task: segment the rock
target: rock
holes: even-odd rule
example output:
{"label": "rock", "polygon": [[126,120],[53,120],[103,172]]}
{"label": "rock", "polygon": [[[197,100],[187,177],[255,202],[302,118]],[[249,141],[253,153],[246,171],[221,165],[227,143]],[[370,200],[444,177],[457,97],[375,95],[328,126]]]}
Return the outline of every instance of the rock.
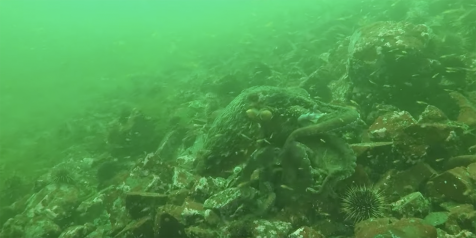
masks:
{"label": "rock", "polygon": [[110,147],[111,156],[123,158],[122,157],[139,155],[145,152],[153,152],[160,141],[160,137],[161,133],[156,133],[156,124],[151,118],[147,117],[141,112],[138,110],[134,109],[128,112],[124,112],[118,120],[114,124],[109,133],[107,140]]}
{"label": "rock", "polygon": [[87,223],[83,225],[78,225],[70,227],[69,227],[63,231],[59,237],[60,238],[81,238],[85,237],[89,234],[95,229],[94,225],[90,223]]}
{"label": "rock", "polygon": [[166,161],[162,160],[158,154],[150,153],[145,155],[143,159],[138,160],[134,167],[132,168],[130,173],[121,181],[119,181],[115,184],[119,184],[123,183],[123,188],[126,192],[133,191],[140,191],[147,192],[152,191],[158,193],[167,193],[171,188],[173,180],[174,172],[174,168],[176,167],[176,163],[173,161]]}
{"label": "rock", "polygon": [[157,207],[162,206],[166,204],[169,196],[157,193],[135,192],[130,192],[125,194],[125,200],[126,208],[133,219],[137,219],[151,214],[151,212],[154,212]]}
{"label": "rock", "polygon": [[170,237],[179,238],[185,238],[189,237],[186,234],[183,224],[180,223],[175,217],[170,214],[166,212],[158,212],[155,219],[155,224],[154,231],[155,231],[157,235],[155,236],[149,236],[147,237],[166,238],[172,238]]}
{"label": "rock", "polygon": [[448,220],[449,212],[431,212],[424,218],[425,222],[435,227],[441,226],[441,225],[445,224]]}
{"label": "rock", "polygon": [[408,136],[404,137],[401,137],[401,139],[407,138],[408,139],[412,139],[415,145],[430,145],[434,147],[442,147],[448,151],[452,152],[452,150],[448,150],[447,148],[459,142],[461,137],[465,132],[466,129],[464,125],[452,122],[446,123],[424,123],[412,125],[405,128],[403,132]]}
{"label": "rock", "polygon": [[352,91],[352,85],[347,74],[346,65],[347,65],[349,37],[347,37],[336,43],[338,44],[335,47],[329,51],[321,54],[319,57],[323,60],[323,64],[310,74],[302,78],[304,80],[300,86],[308,91],[312,98],[317,96],[325,101],[331,101],[342,102],[347,100]]}
{"label": "rock", "polygon": [[403,129],[407,127],[416,123],[415,119],[411,115],[411,114],[405,111],[401,111],[399,112],[395,111],[383,115],[377,118],[375,122],[369,127],[368,132],[371,138],[378,141],[392,141],[398,137],[399,135],[403,134]]}
{"label": "rock", "polygon": [[4,238],[17,237],[25,237],[24,225],[26,224],[21,223],[14,219],[9,219],[4,223],[0,232],[0,237]]}
{"label": "rock", "polygon": [[305,226],[298,229],[289,235],[288,238],[324,238],[324,236],[310,227]]}
{"label": "rock", "polygon": [[404,128],[403,132],[399,137],[395,139],[396,149],[400,151],[404,158],[406,158],[407,162],[414,163],[427,158],[428,153],[432,151],[438,151],[435,154],[439,155],[444,154],[444,155],[459,154],[458,145],[462,140],[462,136],[465,130],[461,124],[450,122],[448,123],[433,123],[415,124]]}
{"label": "rock", "polygon": [[[459,155],[461,156],[457,156],[449,158],[445,163],[443,167],[444,169],[449,170],[458,167],[466,167],[473,163],[476,164],[476,155]],[[470,175],[476,182],[476,174],[475,176]],[[468,166],[468,172],[473,171],[473,169],[470,169]],[[472,168],[474,166],[473,164]]]}
{"label": "rock", "polygon": [[467,166],[467,168],[468,176],[474,181],[472,182],[476,182],[476,162],[473,163]]}
{"label": "rock", "polygon": [[476,235],[473,233],[469,231],[465,230],[462,231],[457,234],[453,235],[449,234],[445,231],[441,229],[437,229],[438,235],[438,237],[451,238],[476,238]]}
{"label": "rock", "polygon": [[[411,67],[406,69],[405,75],[411,76],[418,68],[423,66],[426,61],[423,54],[429,44],[431,30],[426,25],[415,25],[405,22],[400,22],[382,21],[369,24],[356,31],[352,37],[349,47],[349,75],[355,83],[370,84],[369,79],[373,82],[379,85],[394,84],[404,76],[402,74],[392,75],[398,71],[398,66],[402,66],[403,62],[408,61],[412,62]],[[382,69],[382,65],[385,65],[385,69]]]}
{"label": "rock", "polygon": [[130,217],[127,211],[125,201],[125,194],[130,189],[124,184],[115,187],[111,186],[101,191],[93,196],[90,196],[86,199],[76,208],[75,212],[77,220],[80,224],[91,223],[96,226],[96,231],[94,231],[87,237],[102,237],[106,234],[113,236],[124,229],[130,221]]}
{"label": "rock", "polygon": [[364,111],[368,111],[377,102],[394,105],[413,114],[421,109],[415,101],[430,97],[435,97],[435,91],[432,86],[438,84],[432,77],[431,68],[439,62],[428,62],[428,54],[431,50],[430,38],[431,30],[428,26],[421,24],[412,24],[408,22],[381,21],[366,25],[354,32],[350,39],[348,50],[348,56],[347,73],[354,87],[354,99],[362,106]]}
{"label": "rock", "polygon": [[464,95],[460,93],[455,91],[451,91],[450,94],[451,98],[455,100],[458,105],[460,110],[459,109],[458,121],[466,124],[471,127],[475,127],[476,125],[476,106],[472,104],[470,100],[467,99]]}
{"label": "rock", "polygon": [[[399,112],[393,112],[385,114],[377,118],[375,122],[369,127],[368,132],[370,139],[377,141],[394,141],[394,151],[401,155],[400,161],[406,163],[414,164],[423,161],[432,151],[436,151],[440,157],[441,154],[448,155],[459,154],[462,150],[459,145],[460,143],[467,144],[466,140],[475,140],[467,135],[467,126],[457,122],[438,120],[434,119],[430,120],[422,120],[428,116],[423,113],[418,124],[409,113],[405,111]],[[422,123],[425,121],[439,121],[435,122]]]}
{"label": "rock", "polygon": [[205,220],[205,209],[204,209],[202,204],[191,200],[186,200],[181,208],[182,210],[180,216],[181,220],[182,220],[184,225],[189,226],[193,225],[197,225],[203,221]]}
{"label": "rock", "polygon": [[198,225],[203,223],[205,219],[205,210],[202,204],[194,201],[189,198],[185,198],[184,202],[179,205],[169,203],[165,206],[159,207],[159,213],[166,213],[172,216],[179,222],[185,226],[193,226]]}
{"label": "rock", "polygon": [[[390,162],[397,161],[401,158],[397,153],[394,153],[393,142],[370,142],[366,143],[349,144],[353,150],[357,157],[357,166],[354,173],[353,178],[358,172],[359,174],[358,167],[359,165],[364,167],[365,169],[364,173],[368,173],[374,171],[387,171],[391,169],[395,169],[395,164]],[[368,183],[360,183],[363,184],[370,184]],[[367,182],[374,183],[369,181]]]}
{"label": "rock", "polygon": [[90,233],[86,236],[83,238],[96,238],[111,237],[112,234],[110,232],[110,227],[106,226],[100,226],[102,227],[97,227],[94,231]]}
{"label": "rock", "polygon": [[64,184],[59,185],[55,184],[50,184],[31,196],[27,201],[24,212],[8,220],[5,224],[0,235],[15,234],[15,237],[36,237],[40,238],[52,236],[55,237],[59,236],[62,232],[61,227],[69,227],[74,221],[72,217],[74,210],[79,204],[80,191],[77,187]]}
{"label": "rock", "polygon": [[[175,160],[175,162],[181,166],[183,168],[185,168],[191,171],[195,166],[197,157],[196,154],[201,145],[202,141],[193,141],[196,142],[193,146],[193,147],[188,148],[179,155]],[[200,138],[196,140],[201,140],[201,138]]]}
{"label": "rock", "polygon": [[253,236],[252,232],[255,226],[253,220],[251,219],[240,219],[236,220],[233,220],[227,224],[227,225],[223,231],[222,237],[230,238],[237,237],[253,237]]}
{"label": "rock", "polygon": [[275,238],[281,237],[285,237],[290,233],[292,228],[291,224],[286,222],[280,221],[258,220],[257,220],[253,222],[254,227],[251,232],[253,236],[251,237],[277,237]]}
{"label": "rock", "polygon": [[41,238],[58,237],[62,231],[60,226],[59,226],[51,220],[44,217],[39,216],[33,221],[34,225],[32,224],[19,223],[18,220],[11,219],[7,221],[4,225],[0,234],[0,237],[30,237]]}
{"label": "rock", "polygon": [[375,185],[377,189],[381,190],[383,195],[385,195],[390,201],[394,201],[406,195],[416,191],[422,184],[424,182],[428,180],[433,176],[438,173],[427,164],[423,163],[420,163],[413,166],[409,169],[401,172],[399,172],[392,170],[383,175],[381,180]]}
{"label": "rock", "polygon": [[436,200],[451,199],[454,201],[462,203],[470,203],[476,199],[476,192],[474,187],[473,182],[469,176],[468,171],[463,167],[457,167],[447,171],[433,178],[428,182],[426,186],[428,193],[431,198]]}
{"label": "rock", "polygon": [[354,174],[348,178],[341,181],[337,184],[337,187],[333,190],[338,194],[344,194],[348,191],[350,187],[355,186],[366,186],[373,183],[368,174],[369,169],[359,164],[357,164]]}
{"label": "rock", "polygon": [[[464,230],[454,236],[456,238],[461,238],[459,237],[468,238],[476,238],[476,232],[472,231],[474,232],[466,231],[468,230]],[[450,238],[452,238],[451,236]]]}
{"label": "rock", "polygon": [[[26,207],[27,210],[31,209],[36,214],[40,214],[47,217],[56,223],[61,226],[68,225],[73,222],[71,216],[74,211],[74,208],[78,206],[80,202],[80,192],[78,188],[72,186],[68,186],[60,185],[58,187],[55,185],[49,185],[43,190],[32,196],[36,198],[30,198],[30,204]],[[49,193],[46,196],[43,192]]]}
{"label": "rock", "polygon": [[444,112],[442,111],[438,108],[432,105],[427,105],[425,109],[420,115],[418,121],[416,122],[420,124],[423,123],[444,123],[448,121],[448,119]]}
{"label": "rock", "polygon": [[449,211],[448,221],[445,224],[445,230],[451,234],[457,234],[465,230],[474,231],[476,230],[476,212],[474,209],[473,205],[469,204],[463,204],[450,208]]}
{"label": "rock", "polygon": [[16,211],[13,206],[6,206],[0,208],[0,229],[4,223],[11,218],[16,217],[14,216],[21,212],[22,211]]}
{"label": "rock", "polygon": [[[20,174],[7,175],[10,173],[6,172],[5,164],[0,164],[0,174],[2,174],[2,177],[0,189],[0,207],[12,205],[12,203],[18,203],[19,201],[27,199],[29,197],[30,185],[26,183],[25,177]],[[45,186],[45,179],[39,179],[35,184],[33,189],[36,189],[36,193]],[[1,220],[6,218],[0,218]],[[19,204],[14,205],[18,206]]]}
{"label": "rock", "polygon": [[422,219],[414,218],[406,218],[393,222],[387,218],[376,219],[366,220],[361,222],[356,225],[355,230],[355,238],[395,237],[408,238],[437,238],[437,233],[436,229],[432,226],[425,223]]}
{"label": "rock", "polygon": [[323,235],[323,237],[338,237],[340,236],[345,237],[349,237],[353,236],[353,231],[354,227],[347,224],[341,223],[336,222],[336,220],[330,219],[325,218],[325,219],[319,221],[315,223],[315,226],[313,223],[313,228]]}
{"label": "rock", "polygon": [[191,190],[191,194],[190,196],[199,202],[203,202],[212,195],[224,189],[224,185],[226,184],[226,180],[222,178],[202,177],[196,181]]}
{"label": "rock", "polygon": [[153,221],[152,217],[148,216],[131,222],[120,232],[113,237],[115,238],[138,237],[155,237],[154,234],[155,233],[153,229],[154,225],[154,221]]}
{"label": "rock", "polygon": [[160,160],[167,161],[172,161],[176,159],[179,155],[183,142],[183,140],[186,134],[186,130],[182,129],[178,129],[174,130],[169,131],[171,132],[166,133],[164,137],[160,143],[159,146],[155,152],[156,155],[162,159]]}
{"label": "rock", "polygon": [[174,174],[172,180],[172,186],[174,189],[189,188],[190,188],[193,184],[198,178],[194,175],[188,171],[184,169],[179,167],[175,167],[174,170]]}
{"label": "rock", "polygon": [[267,213],[271,211],[272,207],[273,209],[276,203],[276,193],[272,192],[269,192],[259,197],[256,201],[257,206],[254,214],[262,216],[266,215]]}
{"label": "rock", "polygon": [[355,238],[374,238],[374,237],[382,234],[383,233],[388,232],[391,225],[391,224],[395,222],[396,220],[392,218],[378,218],[376,219],[371,219],[362,221],[356,224],[354,228],[354,234]]}
{"label": "rock", "polygon": [[235,187],[226,189],[212,196],[204,202],[203,207],[206,209],[211,209],[217,212],[219,215],[227,217],[234,216],[242,213],[246,211],[246,209],[252,207],[253,200],[259,192],[255,189],[248,186],[242,187]]}
{"label": "rock", "polygon": [[430,204],[428,200],[424,198],[420,192],[414,192],[407,195],[392,204],[392,211],[400,217],[423,217],[427,215],[430,210]]}
{"label": "rock", "polygon": [[206,211],[205,209],[204,216],[205,222],[209,225],[213,227],[217,226],[221,221],[221,219],[216,213],[209,209],[207,209]]}
{"label": "rock", "polygon": [[194,227],[190,227],[186,228],[186,233],[189,238],[213,238],[220,237],[216,231],[209,229],[205,229],[201,227],[197,226],[192,226]]}
{"label": "rock", "polygon": [[51,220],[43,218],[44,219],[36,219],[33,226],[28,227],[25,231],[25,236],[27,237],[44,238],[55,237],[60,235],[61,234],[61,230],[60,226],[59,226]]}
{"label": "rock", "polygon": [[169,198],[167,203],[172,204],[178,206],[182,206],[187,199],[189,195],[189,190],[185,189],[181,189],[177,190],[174,190],[170,192],[169,191],[168,198]]}

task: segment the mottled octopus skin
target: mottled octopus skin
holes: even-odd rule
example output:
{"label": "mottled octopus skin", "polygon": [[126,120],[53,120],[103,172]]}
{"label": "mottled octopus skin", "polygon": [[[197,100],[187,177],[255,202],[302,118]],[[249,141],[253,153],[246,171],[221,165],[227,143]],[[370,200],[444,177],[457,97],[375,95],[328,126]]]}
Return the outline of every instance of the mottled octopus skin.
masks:
{"label": "mottled octopus skin", "polygon": [[350,109],[337,116],[319,123],[301,128],[295,130],[289,135],[287,139],[284,147],[285,147],[294,141],[301,137],[305,137],[317,135],[328,132],[340,129],[353,123],[358,120],[360,116],[358,112],[352,109]]}
{"label": "mottled octopus skin", "polygon": [[[297,129],[290,134],[287,139],[282,152],[282,156],[286,155],[288,151],[292,151],[294,142],[300,138],[321,135],[343,128],[356,122],[360,117],[359,113],[355,110],[349,109],[336,114],[338,115],[316,124]],[[321,194],[328,195],[333,193],[332,187],[337,182],[350,176],[354,172],[356,164],[356,158],[350,150],[350,153],[346,153],[347,150],[343,148],[341,152],[343,157],[342,160],[341,170],[330,172],[326,177],[316,193]],[[336,136],[333,140],[340,140]]]}

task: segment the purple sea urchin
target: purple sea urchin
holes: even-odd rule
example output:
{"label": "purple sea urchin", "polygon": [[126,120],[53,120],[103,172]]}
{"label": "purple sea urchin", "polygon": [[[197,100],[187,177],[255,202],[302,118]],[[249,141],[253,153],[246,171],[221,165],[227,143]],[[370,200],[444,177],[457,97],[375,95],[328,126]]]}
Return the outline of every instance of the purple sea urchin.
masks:
{"label": "purple sea urchin", "polygon": [[348,190],[343,198],[343,204],[342,202],[343,211],[346,215],[346,220],[351,220],[355,222],[355,223],[372,218],[382,217],[385,204],[385,200],[380,191],[371,187],[361,186],[353,186]]}

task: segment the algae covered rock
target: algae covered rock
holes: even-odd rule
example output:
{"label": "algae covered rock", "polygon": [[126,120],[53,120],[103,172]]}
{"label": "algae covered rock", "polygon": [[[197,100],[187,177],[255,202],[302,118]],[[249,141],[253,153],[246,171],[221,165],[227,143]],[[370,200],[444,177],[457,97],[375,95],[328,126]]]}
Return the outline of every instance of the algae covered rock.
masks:
{"label": "algae covered rock", "polygon": [[156,123],[151,118],[146,116],[140,111],[136,109],[129,111],[124,111],[122,115],[114,123],[108,135],[107,142],[108,142],[111,155],[117,157],[121,157],[134,156],[142,154],[145,152],[152,152],[156,150],[161,138],[161,134],[157,133]]}
{"label": "algae covered rock", "polygon": [[355,84],[354,99],[362,105],[372,105],[377,101],[381,101],[386,104],[391,104],[414,113],[415,107],[410,107],[416,101],[426,97],[434,97],[436,91],[428,93],[437,86],[437,80],[432,78],[432,67],[436,67],[437,62],[428,59],[431,54],[431,30],[428,26],[421,24],[413,24],[406,22],[381,21],[366,25],[354,32],[350,39],[348,50],[348,73],[350,81]]}
{"label": "algae covered rock", "polygon": [[430,202],[419,192],[414,192],[403,197],[399,200],[392,204],[393,206],[392,211],[400,217],[423,217],[429,213],[430,209]]}
{"label": "algae covered rock", "polygon": [[239,215],[243,215],[244,212],[247,213],[251,211],[256,205],[254,200],[258,193],[258,191],[251,187],[235,187],[226,189],[212,196],[205,201],[203,205],[204,209],[210,209],[225,217],[233,217]]}
{"label": "algae covered rock", "polygon": [[87,237],[87,235],[91,233],[95,229],[94,225],[90,223],[87,223],[83,225],[78,225],[69,227],[63,231],[59,237],[60,238],[78,238]]}
{"label": "algae covered rock", "polygon": [[430,196],[435,200],[440,200],[447,199],[458,202],[463,203],[470,203],[476,199],[476,186],[474,186],[474,182],[469,175],[467,168],[463,167],[457,167],[446,171],[431,179],[427,184],[427,189]]}
{"label": "algae covered rock", "polygon": [[319,232],[315,230],[310,227],[306,226],[304,226],[291,233],[289,236],[289,238],[323,238],[324,236]]}
{"label": "algae covered rock", "polygon": [[355,228],[355,238],[364,238],[387,237],[401,237],[424,238],[437,238],[437,233],[436,228],[430,225],[425,223],[422,219],[414,218],[406,218],[399,220],[395,221],[387,218],[382,218],[378,219],[373,219],[364,221],[357,224]]}
{"label": "algae covered rock", "polygon": [[[381,87],[386,84],[390,84],[398,86],[403,86],[405,82],[400,80],[418,72],[425,73],[430,73],[420,69],[427,67],[429,63],[425,56],[430,49],[430,38],[431,30],[428,26],[420,24],[413,24],[406,22],[399,22],[383,21],[373,23],[365,26],[356,31],[351,38],[349,49],[349,73],[350,77],[354,82],[370,86],[372,84]],[[425,85],[421,80],[418,84]],[[408,69],[404,71],[398,69],[402,68]]]}
{"label": "algae covered rock", "polygon": [[424,218],[425,222],[435,227],[441,226],[441,225],[445,224],[448,220],[448,216],[449,216],[448,212],[431,212]]}

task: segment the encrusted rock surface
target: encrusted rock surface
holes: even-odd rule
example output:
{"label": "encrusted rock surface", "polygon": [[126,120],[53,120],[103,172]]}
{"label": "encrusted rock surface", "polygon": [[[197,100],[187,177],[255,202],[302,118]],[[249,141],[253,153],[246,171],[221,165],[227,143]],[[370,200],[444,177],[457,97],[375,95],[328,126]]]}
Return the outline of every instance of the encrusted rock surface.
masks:
{"label": "encrusted rock surface", "polygon": [[433,198],[446,199],[450,199],[457,202],[464,203],[468,203],[476,200],[476,192],[474,182],[469,175],[467,168],[463,167],[456,167],[445,172],[433,178],[429,181],[427,185],[427,189],[429,193]]}
{"label": "encrusted rock surface", "polygon": [[384,237],[401,237],[424,238],[437,238],[437,233],[436,229],[430,225],[426,224],[422,219],[414,218],[406,218],[399,220],[391,220],[387,218],[380,218],[382,219],[369,220],[358,223],[355,228],[355,238],[372,238],[381,236]]}
{"label": "encrusted rock surface", "polygon": [[429,213],[430,209],[430,202],[419,192],[414,192],[403,197],[397,201],[392,204],[392,211],[399,217],[425,217]]}

